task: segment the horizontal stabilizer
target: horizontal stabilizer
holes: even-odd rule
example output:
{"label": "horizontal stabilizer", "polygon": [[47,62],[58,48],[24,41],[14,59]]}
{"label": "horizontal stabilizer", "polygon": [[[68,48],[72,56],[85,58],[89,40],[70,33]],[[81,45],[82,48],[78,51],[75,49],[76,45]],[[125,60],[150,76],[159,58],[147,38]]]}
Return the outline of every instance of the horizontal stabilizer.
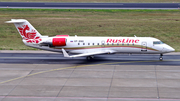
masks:
{"label": "horizontal stabilizer", "polygon": [[11,19],[11,21],[7,21],[4,23],[22,23],[26,21],[27,20],[21,19],[16,19],[18,20],[14,19]]}

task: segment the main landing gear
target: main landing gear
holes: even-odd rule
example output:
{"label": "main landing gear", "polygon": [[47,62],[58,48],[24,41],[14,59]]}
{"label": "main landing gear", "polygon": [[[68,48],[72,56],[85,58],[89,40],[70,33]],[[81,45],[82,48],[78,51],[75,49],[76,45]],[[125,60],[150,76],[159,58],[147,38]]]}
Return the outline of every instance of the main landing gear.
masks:
{"label": "main landing gear", "polygon": [[163,56],[162,58],[163,54],[160,54],[159,60],[162,61],[163,60]]}
{"label": "main landing gear", "polygon": [[90,61],[94,59],[94,56],[87,56],[86,59],[88,61]]}

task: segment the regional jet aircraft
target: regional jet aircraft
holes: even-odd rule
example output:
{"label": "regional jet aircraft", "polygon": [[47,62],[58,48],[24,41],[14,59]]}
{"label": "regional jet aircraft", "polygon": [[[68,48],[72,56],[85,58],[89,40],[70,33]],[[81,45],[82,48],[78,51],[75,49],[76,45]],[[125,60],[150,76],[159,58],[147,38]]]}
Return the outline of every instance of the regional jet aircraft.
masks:
{"label": "regional jet aircraft", "polygon": [[[11,19],[11,21],[6,21],[6,23],[14,23],[15,26],[22,37],[23,39],[24,44],[30,47],[38,48],[39,49],[57,52],[62,52],[65,58],[66,57],[70,58],[81,57],[86,57],[88,61],[94,57],[94,55],[105,54],[123,53],[136,54],[160,54],[159,60],[163,60],[163,54],[166,53],[175,51],[176,50],[159,40],[155,38],[149,37],[89,37],[81,36],[57,35],[53,37],[43,36],[26,20],[24,19]],[[74,54],[76,55],[69,55],[69,53]]]}

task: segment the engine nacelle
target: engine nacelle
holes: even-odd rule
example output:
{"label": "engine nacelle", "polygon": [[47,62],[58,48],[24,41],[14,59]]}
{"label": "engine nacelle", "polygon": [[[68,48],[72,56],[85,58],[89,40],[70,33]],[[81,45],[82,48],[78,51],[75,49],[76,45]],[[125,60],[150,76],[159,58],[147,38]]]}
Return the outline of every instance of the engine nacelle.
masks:
{"label": "engine nacelle", "polygon": [[53,38],[52,41],[52,46],[66,46],[66,38]]}
{"label": "engine nacelle", "polygon": [[56,35],[56,37],[69,37],[69,35]]}

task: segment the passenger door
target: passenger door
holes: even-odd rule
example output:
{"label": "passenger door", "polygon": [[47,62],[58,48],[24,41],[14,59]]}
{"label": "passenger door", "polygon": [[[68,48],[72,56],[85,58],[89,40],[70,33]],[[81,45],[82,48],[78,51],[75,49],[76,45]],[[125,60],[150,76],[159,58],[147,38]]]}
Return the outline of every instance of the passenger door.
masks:
{"label": "passenger door", "polygon": [[145,42],[142,42],[141,47],[141,51],[143,52],[147,52],[147,42],[143,41]]}

